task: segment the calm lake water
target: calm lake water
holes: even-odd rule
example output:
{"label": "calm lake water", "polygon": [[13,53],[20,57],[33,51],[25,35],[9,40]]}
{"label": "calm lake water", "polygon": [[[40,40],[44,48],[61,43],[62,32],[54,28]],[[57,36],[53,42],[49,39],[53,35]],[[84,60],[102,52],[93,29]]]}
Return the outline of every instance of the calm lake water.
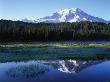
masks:
{"label": "calm lake water", "polygon": [[[110,57],[110,48],[58,48],[48,47],[44,47],[42,48],[6,48],[0,49],[0,82],[110,82],[110,60],[108,59],[104,60],[86,61],[77,60],[69,59],[65,59],[61,58],[60,60],[60,57],[69,57],[67,56],[74,57],[95,57],[99,55],[101,56]],[[46,60],[43,60],[44,59]]]}
{"label": "calm lake water", "polygon": [[[0,82],[109,82],[110,80],[110,61],[108,60],[92,61],[87,61],[71,60],[40,60],[36,61],[32,60],[33,61],[21,62],[14,62],[0,63]],[[44,71],[42,72],[36,72],[36,75],[34,71],[37,69],[41,69],[40,68]],[[36,65],[38,67],[33,67]],[[28,72],[25,72],[26,71]]]}

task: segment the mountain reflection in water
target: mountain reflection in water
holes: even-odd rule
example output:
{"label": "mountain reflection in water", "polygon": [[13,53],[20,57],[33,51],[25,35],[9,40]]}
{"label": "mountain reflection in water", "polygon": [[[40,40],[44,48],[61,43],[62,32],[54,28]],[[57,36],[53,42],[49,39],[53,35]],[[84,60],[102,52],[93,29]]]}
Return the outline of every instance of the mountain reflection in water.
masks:
{"label": "mountain reflection in water", "polygon": [[69,73],[77,73],[81,71],[83,69],[90,66],[91,65],[97,64],[103,62],[102,60],[100,61],[87,61],[73,60],[63,60],[49,61],[45,61],[41,60],[43,61],[37,61],[45,65],[52,67],[52,68],[62,72]]}
{"label": "mountain reflection in water", "polygon": [[[97,61],[88,61],[72,60],[53,60],[55,61],[49,60],[40,60],[36,61],[20,62],[19,62],[0,63],[0,82],[18,82],[45,82],[51,82],[49,81],[56,82],[61,82],[59,81],[68,82],[68,81],[75,82],[101,82],[99,81],[103,82],[110,81],[110,78],[109,79],[108,75],[110,76],[110,61],[99,60]],[[106,74],[104,77],[103,74]]]}

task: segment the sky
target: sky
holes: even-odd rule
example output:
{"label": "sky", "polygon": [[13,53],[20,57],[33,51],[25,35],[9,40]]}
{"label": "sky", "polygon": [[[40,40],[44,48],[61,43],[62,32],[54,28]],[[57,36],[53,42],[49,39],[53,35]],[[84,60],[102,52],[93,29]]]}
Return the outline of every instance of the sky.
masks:
{"label": "sky", "polygon": [[74,8],[79,8],[87,13],[96,17],[99,17],[110,21],[110,0],[0,0],[0,19],[17,20],[21,20],[25,18],[27,18],[31,20],[37,20],[39,18],[43,18],[41,17],[52,15],[52,13],[54,13],[63,9]]}

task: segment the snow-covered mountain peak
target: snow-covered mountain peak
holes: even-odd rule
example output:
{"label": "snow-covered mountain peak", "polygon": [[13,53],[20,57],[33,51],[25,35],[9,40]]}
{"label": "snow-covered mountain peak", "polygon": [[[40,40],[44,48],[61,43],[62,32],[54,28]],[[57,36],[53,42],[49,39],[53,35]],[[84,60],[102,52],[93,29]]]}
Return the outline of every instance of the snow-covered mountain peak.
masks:
{"label": "snow-covered mountain peak", "polygon": [[96,22],[100,22],[107,23],[109,22],[105,20],[97,17],[92,16],[86,13],[80,9],[78,8],[71,8],[69,9],[64,9],[58,12],[54,13],[50,16],[48,16],[38,19],[37,22],[41,22],[52,23],[67,22],[76,22],[85,21]]}
{"label": "snow-covered mountain peak", "polygon": [[58,12],[60,14],[65,14],[65,15],[78,12],[79,12],[83,11],[78,8],[71,8],[69,9],[64,9]]}
{"label": "snow-covered mountain peak", "polygon": [[22,21],[26,22],[30,22],[37,23],[42,22],[49,23],[53,23],[68,22],[79,22],[84,21],[97,22],[110,23],[110,22],[105,20],[101,18],[95,17],[86,13],[80,9],[78,8],[72,8],[68,9],[64,9],[54,13],[50,16],[46,16],[42,18],[37,19],[37,21],[33,21],[25,19],[25,20]]}

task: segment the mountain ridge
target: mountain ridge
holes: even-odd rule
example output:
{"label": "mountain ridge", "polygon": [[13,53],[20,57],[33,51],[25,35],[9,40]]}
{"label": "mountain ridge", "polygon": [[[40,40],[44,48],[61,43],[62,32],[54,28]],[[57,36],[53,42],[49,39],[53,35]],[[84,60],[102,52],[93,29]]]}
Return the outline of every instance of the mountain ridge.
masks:
{"label": "mountain ridge", "polygon": [[93,22],[97,22],[110,23],[110,21],[105,20],[101,18],[92,16],[92,15],[86,13],[80,9],[78,8],[72,8],[68,9],[64,9],[60,11],[54,13],[50,16],[46,16],[42,18],[40,18],[35,21],[36,20],[33,21],[29,20],[28,22],[28,19],[26,20],[22,20],[23,22],[27,22],[40,23],[40,22],[49,23],[54,23],[67,22],[71,22],[69,23],[76,22],[86,21]]}

